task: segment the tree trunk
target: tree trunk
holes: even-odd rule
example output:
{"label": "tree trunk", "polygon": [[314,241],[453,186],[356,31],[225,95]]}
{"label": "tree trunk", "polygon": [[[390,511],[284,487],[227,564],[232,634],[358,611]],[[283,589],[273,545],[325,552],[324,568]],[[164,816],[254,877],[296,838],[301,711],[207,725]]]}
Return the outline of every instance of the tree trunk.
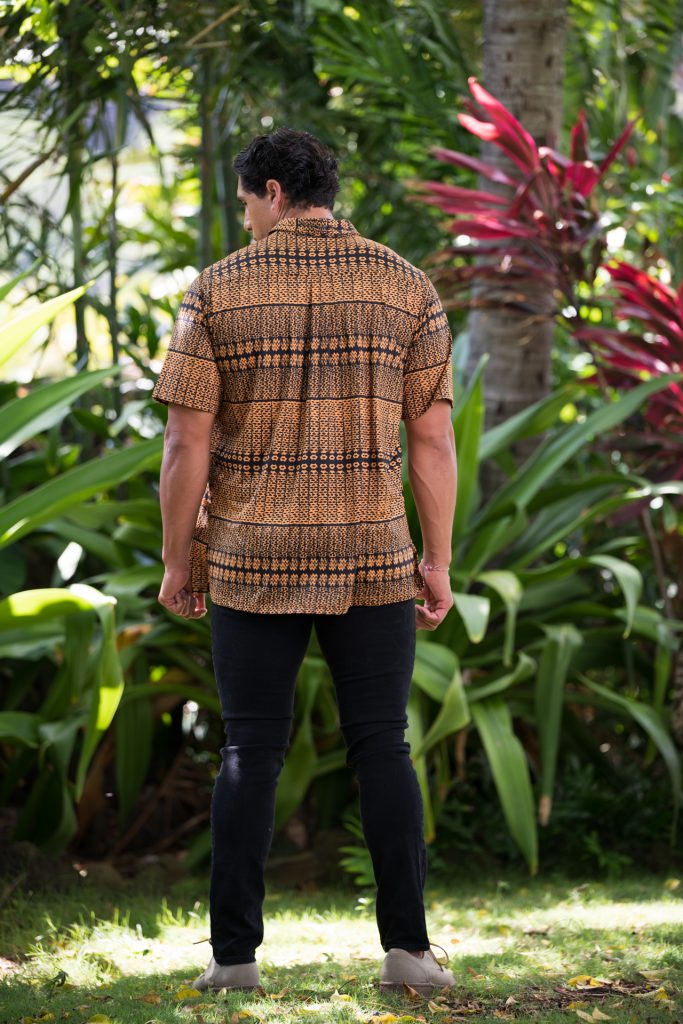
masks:
{"label": "tree trunk", "polygon": [[[484,86],[520,119],[539,144],[557,144],[562,122],[566,6],[556,0],[484,0]],[[550,365],[553,325],[551,320],[508,309],[495,310],[475,308],[469,316],[468,378],[485,352],[489,357],[484,378],[487,428],[498,424],[546,395],[550,386]],[[520,284],[520,292],[535,299],[546,312],[550,312],[552,295],[544,296],[532,281]],[[491,144],[483,147],[483,158],[505,169],[507,164],[500,151]],[[482,484],[485,493],[490,494],[499,482],[497,467],[484,467],[486,472]],[[490,300],[491,285],[480,284],[473,291],[474,303],[483,296]],[[515,454],[519,460],[524,459],[535,446],[533,440],[521,443]]]}

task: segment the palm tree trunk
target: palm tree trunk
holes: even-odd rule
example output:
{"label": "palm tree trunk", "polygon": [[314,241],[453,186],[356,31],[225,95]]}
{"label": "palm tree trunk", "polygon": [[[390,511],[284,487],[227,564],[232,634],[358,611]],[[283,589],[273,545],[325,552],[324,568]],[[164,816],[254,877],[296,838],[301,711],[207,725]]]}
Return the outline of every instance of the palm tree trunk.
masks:
{"label": "palm tree trunk", "polygon": [[[518,117],[540,144],[556,144],[561,128],[562,116],[566,6],[556,0],[484,0],[484,86]],[[546,315],[533,317],[517,310],[476,308],[477,301],[485,297],[489,306],[491,286],[480,284],[473,291],[474,308],[469,318],[469,345],[467,371],[469,377],[484,353],[489,355],[485,376],[486,426],[492,427],[541,398],[548,392],[550,384],[550,364],[553,324],[547,317],[552,308],[552,295],[544,296],[532,280],[520,283],[519,292],[535,300]],[[485,160],[505,168],[505,160],[496,146],[483,146]],[[490,494],[498,484],[497,468],[492,466],[482,482],[485,492]],[[532,441],[522,443],[515,453],[519,459],[525,458],[533,447]]]}

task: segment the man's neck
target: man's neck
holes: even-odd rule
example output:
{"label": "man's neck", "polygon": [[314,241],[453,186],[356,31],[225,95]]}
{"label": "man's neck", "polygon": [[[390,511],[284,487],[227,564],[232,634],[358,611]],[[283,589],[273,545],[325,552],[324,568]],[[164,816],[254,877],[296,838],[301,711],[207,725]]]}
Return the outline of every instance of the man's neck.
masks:
{"label": "man's neck", "polygon": [[311,218],[320,219],[334,219],[334,215],[330,209],[325,207],[309,207],[307,208],[291,208],[284,213],[281,219],[294,218],[298,218],[307,219]]}

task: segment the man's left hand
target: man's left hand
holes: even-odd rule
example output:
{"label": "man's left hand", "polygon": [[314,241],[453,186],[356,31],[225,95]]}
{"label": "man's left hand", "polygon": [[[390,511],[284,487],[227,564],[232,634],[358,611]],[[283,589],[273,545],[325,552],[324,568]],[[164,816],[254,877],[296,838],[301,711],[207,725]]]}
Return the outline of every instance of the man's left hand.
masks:
{"label": "man's left hand", "polygon": [[203,593],[193,593],[190,587],[190,573],[188,568],[176,569],[166,567],[158,598],[158,602],[175,614],[188,619],[197,619],[203,617],[207,611]]}

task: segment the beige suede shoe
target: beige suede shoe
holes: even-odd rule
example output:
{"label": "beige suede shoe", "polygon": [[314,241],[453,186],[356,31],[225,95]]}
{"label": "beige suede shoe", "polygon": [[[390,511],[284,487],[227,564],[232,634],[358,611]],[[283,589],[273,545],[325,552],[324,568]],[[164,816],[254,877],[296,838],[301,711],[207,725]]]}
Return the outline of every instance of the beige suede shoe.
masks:
{"label": "beige suede shoe", "polygon": [[456,985],[452,972],[439,963],[431,950],[424,951],[423,958],[414,957],[409,951],[393,947],[387,953],[380,972],[380,991],[402,990],[405,983],[421,994],[429,995],[435,990]]}
{"label": "beige suede shoe", "polygon": [[200,991],[217,991],[224,989],[251,990],[259,987],[259,971],[258,966],[255,962],[235,965],[219,965],[212,956],[207,968],[193,983],[193,987]]}

